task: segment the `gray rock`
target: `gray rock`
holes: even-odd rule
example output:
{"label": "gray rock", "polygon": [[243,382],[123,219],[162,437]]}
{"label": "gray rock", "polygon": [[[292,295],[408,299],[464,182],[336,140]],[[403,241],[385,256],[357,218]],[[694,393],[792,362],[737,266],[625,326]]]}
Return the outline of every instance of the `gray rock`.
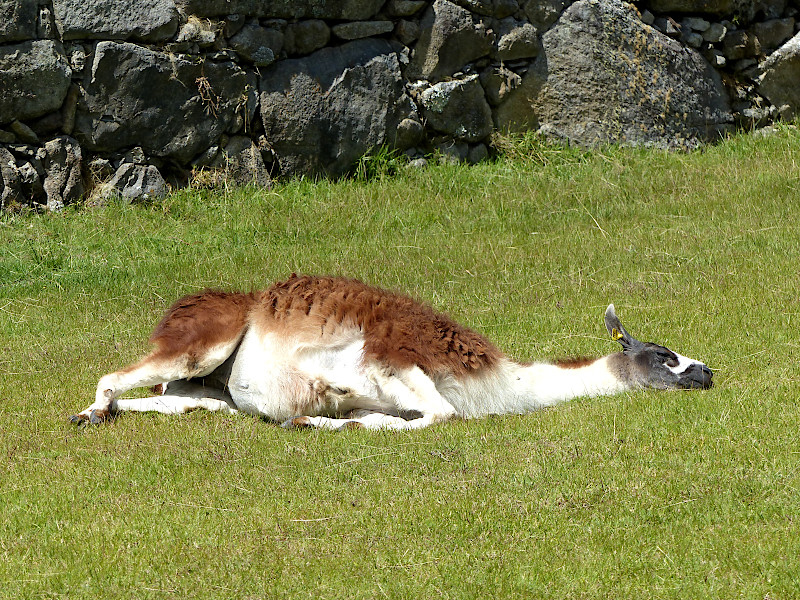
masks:
{"label": "gray rock", "polygon": [[16,136],[11,131],[0,130],[0,144],[10,144],[16,142]]}
{"label": "gray rock", "polygon": [[495,125],[502,130],[539,129],[542,133],[587,146],[604,142],[651,145],[661,147],[692,147],[703,141],[713,140],[730,128],[732,121],[728,98],[719,76],[700,55],[642,23],[631,6],[618,0],[580,0],[566,10],[556,25],[543,36],[543,52],[523,78],[522,83],[495,112]]}
{"label": "gray rock", "polygon": [[60,43],[49,40],[40,40],[11,45],[0,46],[0,124],[8,123],[16,119],[23,121],[41,116],[59,109],[67,93],[72,73]]}
{"label": "gray rock", "polygon": [[67,136],[62,136],[45,143],[45,155],[43,163],[46,174],[44,181],[44,189],[47,199],[47,208],[52,211],[61,209],[68,204],[78,201],[84,195],[84,187],[82,177],[82,154],[81,149],[77,141]]}
{"label": "gray rock", "polygon": [[246,21],[245,15],[233,13],[235,14],[226,15],[224,19],[223,32],[224,37],[229,38],[235,35],[244,25]]}
{"label": "gray rock", "polygon": [[[30,202],[40,204],[46,197],[40,174],[32,163],[27,161],[20,161],[17,166],[17,172],[19,175],[23,196]],[[41,169],[40,161],[34,161],[38,163]]]}
{"label": "gray rock", "polygon": [[261,187],[270,187],[270,177],[259,148],[250,138],[243,136],[233,136],[224,149],[224,168],[231,179],[238,185],[247,185],[251,184]]}
{"label": "gray rock", "polygon": [[69,62],[74,74],[78,74],[82,72],[86,64],[86,52],[82,46],[75,44],[65,50],[68,56]]}
{"label": "gray rock", "polygon": [[404,118],[398,125],[394,146],[401,150],[406,150],[416,146],[424,139],[424,127],[418,120],[410,118]]}
{"label": "gray rock", "polygon": [[681,23],[684,33],[687,29],[691,29],[692,31],[703,32],[709,29],[712,24],[708,21],[699,17],[685,17]]}
{"label": "gray rock", "polygon": [[724,67],[728,63],[724,56],[721,52],[713,48],[711,48],[704,52],[705,57],[713,67],[718,68]]}
{"label": "gray rock", "polygon": [[446,0],[436,0],[425,13],[420,23],[420,36],[415,48],[413,57],[406,71],[409,79],[425,79],[431,81],[438,81],[459,71],[467,64],[490,53],[493,43],[493,35],[482,22],[476,21],[470,12]]}
{"label": "gray rock", "polygon": [[37,37],[38,0],[0,0],[0,43],[5,43],[29,40]]}
{"label": "gray rock", "polygon": [[178,4],[185,13],[202,17],[222,16],[235,13],[251,16],[272,18],[295,19],[310,18],[340,20],[367,20],[373,18],[384,4],[386,0],[271,0],[267,2],[263,0],[178,0]]}
{"label": "gray rock", "polygon": [[40,39],[55,39],[58,37],[57,33],[57,29],[53,15],[49,7],[45,6],[41,6],[39,10],[39,16],[37,24],[37,37]]}
{"label": "gray rock", "polygon": [[0,210],[4,210],[13,204],[21,204],[25,202],[25,197],[22,190],[22,186],[19,173],[16,166],[16,161],[12,153],[4,147],[0,146]]}
{"label": "gray rock", "polygon": [[522,78],[516,73],[502,65],[486,67],[480,74],[480,81],[484,88],[487,99],[491,106],[496,106],[500,104],[510,92],[521,84]]}
{"label": "gray rock", "polygon": [[190,17],[186,23],[181,28],[175,40],[179,43],[185,42],[192,43],[196,43],[201,47],[207,47],[213,45],[216,40],[216,32],[214,27],[207,21],[203,21],[194,17]]}
{"label": "gray rock", "polygon": [[53,0],[53,9],[57,27],[63,40],[78,39],[111,39],[118,40],[133,39],[151,42],[167,40],[176,33],[179,19],[174,0],[139,0],[135,2],[128,0]]}
{"label": "gray rock", "polygon": [[388,15],[394,17],[410,17],[418,12],[427,4],[426,0],[389,0],[385,8]]}
{"label": "gray rock", "polygon": [[343,40],[353,40],[382,35],[391,32],[394,28],[394,24],[390,21],[356,21],[352,22],[339,24],[332,27],[332,31],[335,36]]}
{"label": "gray rock", "polygon": [[722,51],[727,60],[736,60],[754,57],[761,53],[761,47],[758,38],[753,34],[743,30],[728,31],[722,42]]}
{"label": "gray rock", "polygon": [[[762,65],[762,73],[758,87],[758,92],[766,98],[775,106],[779,108],[783,117],[790,119],[800,114],[800,87],[798,83],[800,79],[800,32],[770,55]],[[789,107],[783,110],[784,106]]]}
{"label": "gray rock", "polygon": [[691,47],[696,49],[701,48],[703,42],[703,38],[701,34],[695,32],[689,31],[689,33],[684,32],[682,38],[687,45]]}
{"label": "gray rock", "polygon": [[473,13],[484,16],[492,16],[494,7],[492,0],[454,0],[455,3]]}
{"label": "gray rock", "polygon": [[284,49],[290,56],[305,55],[309,54],[327,45],[330,39],[331,32],[329,27],[324,21],[316,19],[310,19],[291,24],[287,26],[284,36]]}
{"label": "gray rock", "polygon": [[697,13],[723,16],[733,14],[736,4],[746,2],[737,0],[649,0],[646,3],[649,9],[661,13]]}
{"label": "gray rock", "polygon": [[114,174],[115,170],[110,160],[102,157],[94,157],[88,164],[88,169],[89,175],[94,182],[102,182],[111,178]]}
{"label": "gray rock", "polygon": [[481,143],[474,146],[470,148],[467,157],[467,162],[471,164],[477,164],[484,161],[489,158],[489,153],[488,148],[485,144]]}
{"label": "gray rock", "polygon": [[367,39],[351,42],[339,47],[322,49],[305,58],[283,60],[265,69],[259,82],[261,115],[266,137],[278,157],[281,176],[304,174],[338,176],[349,171],[359,158],[373,149],[393,142],[399,123],[405,118],[415,117],[414,102],[405,94],[398,56],[389,42],[377,39]]}
{"label": "gray rock", "polygon": [[62,107],[62,121],[61,130],[67,135],[72,135],[74,129],[75,119],[77,108],[77,103],[80,96],[80,90],[78,86],[74,84],[72,84],[69,89]]}
{"label": "gray rock", "polygon": [[262,27],[256,21],[246,24],[230,41],[231,47],[247,62],[259,67],[267,66],[275,61],[279,56],[283,48],[284,36],[279,30]]}
{"label": "gray rock", "polygon": [[516,14],[521,9],[517,1],[518,0],[494,0],[493,5],[493,14],[495,18],[502,19]]}
{"label": "gray rock", "polygon": [[39,144],[39,139],[35,132],[28,126],[18,120],[11,121],[10,128],[15,135],[18,141],[28,144]]}
{"label": "gray rock", "polygon": [[152,165],[138,165],[131,163],[125,163],[119,167],[110,181],[102,186],[101,197],[106,198],[116,195],[129,202],[138,201],[148,201],[165,196],[169,191],[165,181],[156,167]]}
{"label": "gray rock", "polygon": [[710,43],[717,43],[723,40],[727,32],[727,27],[721,23],[712,23],[708,29],[703,32],[703,40]]}
{"label": "gray rock", "polygon": [[755,17],[763,15],[765,19],[779,18],[787,6],[787,0],[645,0],[636,4],[643,4],[652,11],[662,13],[677,13],[700,14],[726,18],[730,18],[735,14],[739,22],[745,24],[751,22]]}
{"label": "gray rock", "polygon": [[90,74],[84,84],[84,94],[76,117],[75,135],[87,149],[98,152],[109,152],[140,145],[148,155],[169,158],[180,164],[188,164],[193,157],[217,142],[222,134],[234,123],[237,111],[245,110],[248,98],[247,90],[248,76],[234,63],[196,63],[128,43],[101,42],[97,46]]}
{"label": "gray rock", "polygon": [[119,164],[129,163],[142,165],[147,164],[147,160],[144,151],[140,145],[128,151],[123,154]]}
{"label": "gray rock", "polygon": [[767,21],[754,24],[752,28],[752,32],[758,39],[762,48],[765,52],[769,52],[777,48],[786,41],[791,38],[794,33],[795,25],[795,18],[785,18],[783,19],[774,19]]}
{"label": "gray rock", "polygon": [[537,27],[543,30],[546,29],[556,21],[569,3],[569,0],[530,0],[524,4],[524,11],[530,22]]}
{"label": "gray rock", "polygon": [[409,46],[418,39],[420,33],[419,24],[415,21],[401,19],[397,24],[395,30],[395,35],[400,42],[406,46]]}
{"label": "gray rock", "polygon": [[681,36],[681,30],[680,25],[671,17],[667,16],[665,17],[657,17],[654,22],[653,26],[660,31],[668,36],[676,39]]}
{"label": "gray rock", "polygon": [[466,162],[468,158],[470,149],[469,145],[466,143],[453,140],[448,140],[439,144],[436,148],[440,155],[440,164],[456,164]]}
{"label": "gray rock", "polygon": [[478,142],[487,137],[492,131],[492,112],[485,98],[483,89],[478,80],[478,75],[472,75],[462,79],[438,83],[425,90],[420,97],[424,116],[429,126],[438,131],[468,142]]}
{"label": "gray rock", "polygon": [[496,46],[492,54],[493,59],[504,61],[510,61],[525,58],[533,58],[537,56],[540,50],[537,29],[529,23],[517,21],[512,16],[500,21],[496,33],[497,37]]}

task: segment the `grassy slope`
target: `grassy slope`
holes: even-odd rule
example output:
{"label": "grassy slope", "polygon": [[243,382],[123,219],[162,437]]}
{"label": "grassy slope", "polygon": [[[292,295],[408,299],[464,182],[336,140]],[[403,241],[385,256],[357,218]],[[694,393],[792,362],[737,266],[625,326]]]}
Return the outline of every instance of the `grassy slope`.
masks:
{"label": "grassy slope", "polygon": [[[798,345],[800,134],[788,129],[769,139],[738,138],[699,154],[609,150],[591,154],[517,145],[503,162],[471,168],[444,166],[364,183],[293,183],[270,192],[180,193],[153,207],[117,206],[45,216],[3,217],[0,233],[0,597],[138,598],[231,597],[342,598],[512,597],[571,598],[787,598],[800,595]],[[97,378],[144,353],[150,328],[174,297],[206,286],[258,288],[293,271],[343,274],[408,291],[485,333],[518,359],[606,353],[615,349],[602,327],[602,311],[612,300],[631,333],[704,360],[717,370],[717,388],[705,393],[645,392],[578,401],[536,414],[453,423],[401,434],[288,432],[255,419],[195,413],[179,418],[130,414],[101,427],[76,430],[66,417],[89,404]]]}

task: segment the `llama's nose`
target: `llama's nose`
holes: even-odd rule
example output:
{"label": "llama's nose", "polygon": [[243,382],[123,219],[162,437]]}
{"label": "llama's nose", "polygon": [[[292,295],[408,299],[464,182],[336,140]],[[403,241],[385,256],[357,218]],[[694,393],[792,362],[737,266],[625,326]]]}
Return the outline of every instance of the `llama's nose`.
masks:
{"label": "llama's nose", "polygon": [[700,363],[694,363],[687,368],[680,376],[679,385],[684,388],[689,389],[710,389],[713,385],[713,372],[707,365]]}

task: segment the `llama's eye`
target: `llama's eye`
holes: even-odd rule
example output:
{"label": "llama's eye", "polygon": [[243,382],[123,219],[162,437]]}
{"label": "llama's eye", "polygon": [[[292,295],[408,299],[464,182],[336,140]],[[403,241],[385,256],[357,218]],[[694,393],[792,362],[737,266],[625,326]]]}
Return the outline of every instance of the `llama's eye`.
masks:
{"label": "llama's eye", "polygon": [[671,352],[667,351],[657,351],[657,357],[660,362],[670,367],[674,367],[678,365],[678,360],[676,356]]}

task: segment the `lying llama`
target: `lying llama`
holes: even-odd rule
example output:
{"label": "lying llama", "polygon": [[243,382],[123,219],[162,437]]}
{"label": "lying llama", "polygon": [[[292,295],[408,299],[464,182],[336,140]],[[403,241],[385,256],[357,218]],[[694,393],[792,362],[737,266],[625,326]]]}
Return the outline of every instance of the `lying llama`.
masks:
{"label": "lying llama", "polygon": [[[100,378],[94,403],[71,420],[95,424],[120,411],[153,411],[175,414],[199,408],[259,415],[290,427],[415,429],[456,416],[469,418],[495,414],[525,413],[580,396],[612,394],[640,387],[667,389],[711,388],[713,372],[703,363],[679,355],[662,346],[636,340],[623,328],[611,304],[605,312],[605,324],[612,338],[620,342],[624,350],[597,359],[551,364],[543,363],[521,364],[510,360],[487,339],[410,298],[346,279],[292,275],[287,281],[276,283],[265,291],[245,294],[208,291],[182,298],[172,306],[150,337],[155,349],[140,362]],[[163,394],[137,399],[118,398],[124,391],[145,386],[161,387]]]}

